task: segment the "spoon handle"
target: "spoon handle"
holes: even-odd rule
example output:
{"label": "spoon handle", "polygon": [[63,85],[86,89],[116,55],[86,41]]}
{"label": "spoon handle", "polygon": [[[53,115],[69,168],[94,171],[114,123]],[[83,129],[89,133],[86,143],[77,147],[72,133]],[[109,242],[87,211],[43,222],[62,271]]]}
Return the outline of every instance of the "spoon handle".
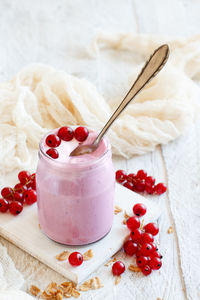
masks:
{"label": "spoon handle", "polygon": [[100,141],[109,128],[115,120],[125,108],[131,101],[143,88],[162,68],[165,64],[168,58],[169,54],[169,48],[167,44],[164,44],[155,50],[155,51],[150,58],[146,63],[129,91],[118,107],[105,125],[93,143],[93,145],[97,145]]}

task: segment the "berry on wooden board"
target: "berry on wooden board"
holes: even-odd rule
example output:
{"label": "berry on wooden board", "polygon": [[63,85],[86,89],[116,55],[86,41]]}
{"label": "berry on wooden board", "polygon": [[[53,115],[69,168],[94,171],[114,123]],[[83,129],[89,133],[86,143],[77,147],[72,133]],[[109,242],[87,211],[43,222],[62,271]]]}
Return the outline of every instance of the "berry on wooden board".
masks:
{"label": "berry on wooden board", "polygon": [[133,213],[138,217],[144,216],[145,215],[147,210],[145,205],[141,203],[138,203],[134,205],[133,208]]}
{"label": "berry on wooden board", "polygon": [[16,215],[20,214],[21,213],[23,209],[23,205],[19,202],[18,201],[14,201],[10,203],[9,206],[9,210],[11,214]]}
{"label": "berry on wooden board", "polygon": [[8,200],[13,200],[13,189],[10,187],[6,187],[2,189],[1,192],[2,197]]}
{"label": "berry on wooden board", "polygon": [[83,262],[83,255],[81,253],[77,252],[73,252],[69,255],[68,259],[69,263],[73,266],[78,266],[82,264]]}
{"label": "berry on wooden board", "polygon": [[129,240],[125,242],[123,246],[124,250],[128,255],[133,256],[135,254],[136,254],[138,247],[137,243],[135,243],[131,240]]}
{"label": "berry on wooden board", "polygon": [[0,199],[0,212],[4,213],[7,212],[7,211],[9,207],[9,202],[5,199]]}
{"label": "berry on wooden board", "polygon": [[116,262],[112,265],[112,269],[113,275],[119,276],[120,275],[125,271],[125,266],[123,262],[122,261],[118,261]]}

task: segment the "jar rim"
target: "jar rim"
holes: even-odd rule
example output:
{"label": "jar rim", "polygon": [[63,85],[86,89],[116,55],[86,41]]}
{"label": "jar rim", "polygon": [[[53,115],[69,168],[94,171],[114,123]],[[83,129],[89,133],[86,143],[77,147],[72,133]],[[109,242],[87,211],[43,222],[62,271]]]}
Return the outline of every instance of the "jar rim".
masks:
{"label": "jar rim", "polygon": [[[71,161],[70,160],[66,162],[60,161],[58,161],[52,158],[48,155],[46,153],[43,149],[43,143],[47,135],[53,131],[51,130],[52,131],[48,131],[41,139],[39,145],[39,154],[41,153],[47,160],[53,162],[55,167],[56,166],[63,167],[63,168],[67,166],[72,166],[78,169],[78,168],[82,168],[92,166],[98,163],[102,160],[111,149],[111,146],[107,137],[103,136],[103,141],[105,142],[106,148],[102,155],[95,157],[91,160],[89,161],[85,161],[74,163]],[[78,126],[67,125],[65,126],[69,126],[74,129],[75,128]],[[94,130],[88,127],[87,127],[89,130],[94,131]],[[54,129],[52,130],[55,130],[60,129],[58,128]],[[78,125],[81,126],[85,126],[83,125]]]}

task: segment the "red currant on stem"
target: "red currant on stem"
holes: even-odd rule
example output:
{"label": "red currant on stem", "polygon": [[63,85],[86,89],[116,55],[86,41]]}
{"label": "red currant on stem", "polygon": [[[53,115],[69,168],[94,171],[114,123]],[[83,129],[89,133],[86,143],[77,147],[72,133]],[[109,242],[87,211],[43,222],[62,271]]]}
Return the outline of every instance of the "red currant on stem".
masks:
{"label": "red currant on stem", "polygon": [[13,189],[10,187],[6,187],[2,189],[1,192],[2,197],[6,199],[7,200],[13,200]]}
{"label": "red currant on stem", "polygon": [[24,197],[26,204],[30,205],[36,202],[37,200],[37,195],[35,190],[29,190],[24,193]]}
{"label": "red currant on stem", "polygon": [[23,209],[23,205],[19,202],[18,201],[14,201],[10,203],[9,206],[9,210],[11,214],[16,215],[20,214]]}
{"label": "red currant on stem", "polygon": [[138,245],[131,240],[129,240],[125,242],[123,246],[124,250],[128,255],[132,256],[137,252],[138,246]]}
{"label": "red currant on stem", "polygon": [[87,128],[85,127],[79,126],[81,127],[77,127],[74,132],[74,137],[75,137],[77,141],[82,142],[86,140],[89,134],[89,132]]}
{"label": "red currant on stem", "polygon": [[23,204],[24,200],[24,197],[22,193],[14,192],[13,197],[14,197],[14,201],[17,201]]}
{"label": "red currant on stem", "polygon": [[145,233],[146,232],[152,234],[154,236],[156,236],[158,233],[159,232],[159,228],[157,224],[155,223],[148,223],[148,224],[144,226]]}
{"label": "red currant on stem", "polygon": [[155,242],[151,242],[149,243],[152,247],[152,252],[159,250],[157,248],[157,244],[156,246]]}
{"label": "red currant on stem", "polygon": [[31,189],[36,190],[36,175],[34,172],[31,176]]}
{"label": "red currant on stem", "polygon": [[57,159],[59,156],[59,154],[57,150],[53,148],[51,148],[47,150],[46,153],[48,155],[54,159]]}
{"label": "red currant on stem", "polygon": [[154,257],[150,259],[149,264],[150,268],[154,270],[157,270],[161,268],[162,264],[162,263],[161,259],[157,257]]}
{"label": "red currant on stem", "polygon": [[144,232],[142,235],[141,242],[141,244],[150,243],[154,241],[154,240],[153,236],[149,233]]}
{"label": "red currant on stem", "polygon": [[81,253],[77,252],[73,252],[69,255],[68,259],[69,263],[73,266],[77,266],[81,265],[83,261],[83,257]]}
{"label": "red currant on stem", "polygon": [[62,140],[67,141],[71,141],[73,139],[74,135],[73,129],[72,128],[67,126],[64,126],[60,128],[58,132],[58,137]]}
{"label": "red currant on stem", "polygon": [[136,262],[138,266],[138,267],[142,267],[148,264],[149,260],[148,257],[144,256],[139,256],[138,258],[137,256]]}
{"label": "red currant on stem", "polygon": [[139,170],[136,175],[137,179],[143,180],[141,179],[146,179],[147,175],[147,172],[143,170]]}
{"label": "red currant on stem", "polygon": [[145,185],[145,191],[149,194],[153,194],[154,192],[154,185],[151,186]]}
{"label": "red currant on stem", "polygon": [[134,242],[139,243],[140,242],[142,235],[142,231],[138,228],[134,230],[130,233],[131,240],[132,239]]}
{"label": "red currant on stem", "polygon": [[51,134],[47,136],[45,142],[46,140],[46,144],[50,147],[58,147],[60,145],[61,141],[61,139],[55,134]]}
{"label": "red currant on stem", "polygon": [[140,227],[140,222],[139,218],[135,217],[131,217],[127,220],[127,224],[126,222],[128,228],[132,231]]}
{"label": "red currant on stem", "polygon": [[125,266],[123,262],[119,261],[118,261],[114,263],[112,267],[113,276],[114,275],[118,276],[121,275],[125,270]]}
{"label": "red currant on stem", "polygon": [[7,200],[5,199],[0,199],[0,212],[5,213],[8,209],[9,208],[9,204]]}
{"label": "red currant on stem", "polygon": [[148,176],[145,178],[145,182],[146,186],[153,186],[155,184],[155,180],[152,176]]}
{"label": "red currant on stem", "polygon": [[19,183],[14,186],[14,190],[15,192],[22,193],[23,194],[26,189],[27,191],[27,186],[25,185],[21,185],[23,184]]}
{"label": "red currant on stem", "polygon": [[123,186],[131,190],[133,190],[134,186],[132,182],[125,181],[127,182],[123,183]]}
{"label": "red currant on stem", "polygon": [[147,210],[145,205],[141,203],[138,203],[134,205],[133,208],[133,212],[136,216],[140,217],[144,215],[145,215]]}
{"label": "red currant on stem", "polygon": [[154,192],[159,195],[160,195],[166,192],[167,187],[166,186],[164,183],[158,183],[154,188]]}
{"label": "red currant on stem", "polygon": [[164,258],[163,257],[160,253],[161,252],[156,251],[153,251],[150,255],[150,258],[156,257],[160,259]]}
{"label": "red currant on stem", "polygon": [[142,254],[145,256],[149,256],[152,250],[152,246],[150,244],[146,243],[142,245],[141,249],[140,249]]}
{"label": "red currant on stem", "polygon": [[142,270],[142,273],[146,276],[150,275],[152,271],[150,267],[148,265],[144,265],[146,266],[142,267],[141,272]]}
{"label": "red currant on stem", "polygon": [[127,181],[132,182],[135,180],[135,176],[137,176],[133,173],[129,173],[131,174],[128,174],[127,179]]}
{"label": "red currant on stem", "polygon": [[119,170],[117,171],[116,172],[116,181],[120,183],[124,182],[126,180],[127,176],[126,172],[123,170]]}
{"label": "red currant on stem", "polygon": [[137,180],[135,183],[135,191],[138,192],[144,192],[145,188],[145,181],[143,180]]}
{"label": "red currant on stem", "polygon": [[19,171],[18,178],[19,180],[22,185],[24,185],[30,180],[31,176],[30,172],[26,171],[21,171],[20,173]]}

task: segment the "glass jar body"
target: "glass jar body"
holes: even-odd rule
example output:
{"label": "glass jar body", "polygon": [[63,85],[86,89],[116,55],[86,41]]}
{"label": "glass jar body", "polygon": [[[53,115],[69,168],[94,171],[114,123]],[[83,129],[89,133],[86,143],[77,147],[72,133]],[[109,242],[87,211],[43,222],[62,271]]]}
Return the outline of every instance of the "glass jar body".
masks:
{"label": "glass jar body", "polygon": [[81,166],[72,164],[58,164],[45,156],[40,150],[39,155],[39,160],[36,175],[37,198],[39,222],[42,230],[48,237],[58,242],[69,245],[82,245],[91,243],[100,239],[110,231],[113,222],[115,174],[112,162],[112,156],[111,151],[109,148],[106,153],[95,161],[89,164],[81,164]]}

